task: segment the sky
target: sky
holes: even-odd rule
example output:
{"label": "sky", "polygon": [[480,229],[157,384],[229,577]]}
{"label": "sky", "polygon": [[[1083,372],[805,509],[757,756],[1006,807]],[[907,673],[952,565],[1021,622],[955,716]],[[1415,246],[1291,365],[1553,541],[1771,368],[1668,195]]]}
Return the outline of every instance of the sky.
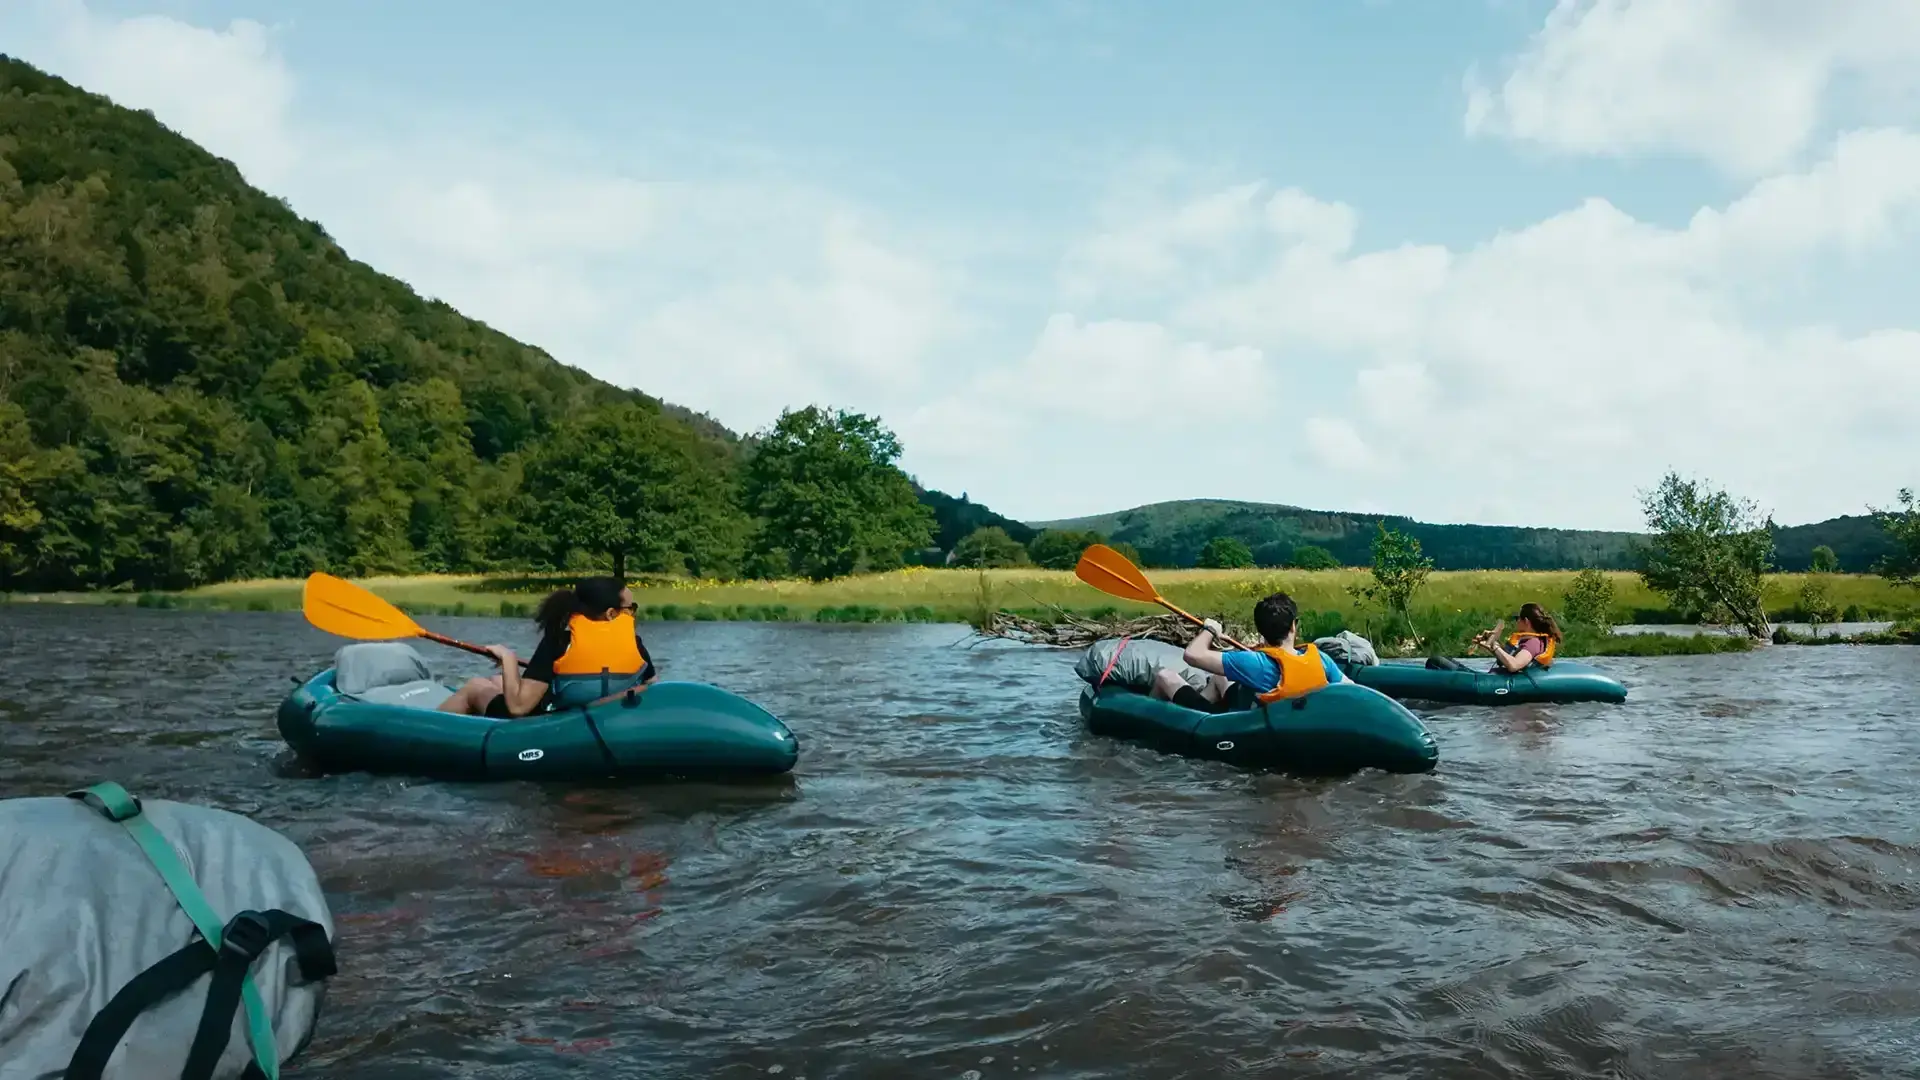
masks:
{"label": "sky", "polygon": [[1727,488],[1789,524],[1867,512],[1920,474],[1920,7],[1911,0],[1208,0],[737,0],[729,5],[583,0],[493,6],[417,0],[0,0],[0,50],[159,118],[322,225],[350,254],[567,363],[752,431],[807,403],[877,414],[904,442],[902,466],[921,481],[1026,521],[1065,518],[1176,498],[1227,498],[1485,524],[1638,529],[1641,497],[1668,469]]}

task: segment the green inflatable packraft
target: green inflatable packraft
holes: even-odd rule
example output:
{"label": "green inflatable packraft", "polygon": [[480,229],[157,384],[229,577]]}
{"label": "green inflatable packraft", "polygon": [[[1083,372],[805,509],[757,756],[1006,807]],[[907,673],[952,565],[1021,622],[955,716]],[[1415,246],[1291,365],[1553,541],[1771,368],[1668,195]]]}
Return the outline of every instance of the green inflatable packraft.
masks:
{"label": "green inflatable packraft", "polygon": [[1395,773],[1426,773],[1437,767],[1438,747],[1432,734],[1415,714],[1382,693],[1345,681],[1296,698],[1223,713],[1200,712],[1117,685],[1089,686],[1081,694],[1080,711],[1092,733],[1140,742],[1167,753],[1218,760],[1244,767],[1272,769],[1299,775],[1345,775],[1368,767]]}
{"label": "green inflatable packraft", "polygon": [[781,720],[751,701],[716,686],[693,682],[657,681],[649,687],[588,704],[507,720],[437,711],[452,690],[432,678],[423,660],[404,643],[352,644],[341,649],[335,665],[297,687],[280,705],[277,728],[304,764],[329,772],[361,771],[451,780],[629,781],[683,777],[747,777],[786,774],[796,765],[799,749],[795,736]]}
{"label": "green inflatable packraft", "polygon": [[1419,662],[1386,662],[1375,665],[1342,666],[1348,678],[1396,699],[1495,706],[1534,703],[1625,702],[1628,690],[1620,683],[1595,667],[1575,661],[1559,660],[1546,669],[1534,663],[1513,674],[1477,669],[1460,670],[1428,667]]}

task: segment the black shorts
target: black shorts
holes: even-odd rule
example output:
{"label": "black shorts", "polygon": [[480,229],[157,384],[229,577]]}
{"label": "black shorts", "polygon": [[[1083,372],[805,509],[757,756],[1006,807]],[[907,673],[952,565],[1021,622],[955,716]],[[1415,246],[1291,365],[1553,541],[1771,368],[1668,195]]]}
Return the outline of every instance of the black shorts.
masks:
{"label": "black shorts", "polygon": [[1216,706],[1190,685],[1183,684],[1178,688],[1170,699],[1173,704],[1197,711],[1208,712],[1213,712]]}
{"label": "black shorts", "polygon": [[1171,698],[1172,703],[1198,711],[1214,713],[1252,709],[1257,703],[1257,697],[1251,689],[1236,681],[1228,684],[1220,704],[1209,702],[1204,695],[1190,685],[1182,685]]}
{"label": "black shorts", "polygon": [[513,715],[509,711],[505,693],[500,693],[489,700],[483,712],[484,716],[497,719],[513,719]]}

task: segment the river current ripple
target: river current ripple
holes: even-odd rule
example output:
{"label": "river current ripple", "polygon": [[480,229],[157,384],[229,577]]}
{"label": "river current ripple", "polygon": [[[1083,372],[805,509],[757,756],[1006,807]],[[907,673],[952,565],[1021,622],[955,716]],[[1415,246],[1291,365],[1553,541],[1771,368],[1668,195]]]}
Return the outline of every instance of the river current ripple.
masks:
{"label": "river current ripple", "polygon": [[[1072,654],[999,644],[962,646],[963,627],[653,624],[644,633],[666,676],[710,680],[751,696],[787,720],[802,741],[799,769],[781,783],[587,790],[366,777],[280,778],[272,711],[293,680],[323,667],[338,643],[286,614],[214,614],[17,606],[0,609],[0,797],[43,795],[110,778],[137,792],[245,812],[299,842],[317,868],[340,926],[341,963],[314,1042],[288,1075],[316,1080],[433,1077],[1006,1077],[1837,1078],[1920,1075],[1920,648],[1769,648],[1750,655],[1601,661],[1632,689],[1627,705],[1423,709],[1442,746],[1436,773],[1305,782],[1175,758],[1085,734],[1076,712]],[[466,640],[534,644],[525,620],[437,619],[435,628]],[[483,661],[423,643],[421,652],[449,679],[483,670]]]}

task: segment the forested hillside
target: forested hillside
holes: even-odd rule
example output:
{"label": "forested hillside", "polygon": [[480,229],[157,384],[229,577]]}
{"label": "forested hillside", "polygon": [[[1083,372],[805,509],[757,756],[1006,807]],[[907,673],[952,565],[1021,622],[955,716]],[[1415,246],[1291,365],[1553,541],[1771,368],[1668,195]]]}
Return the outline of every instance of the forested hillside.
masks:
{"label": "forested hillside", "polygon": [[[1415,537],[1438,569],[1632,569],[1635,533],[1498,526],[1429,524],[1399,517],[1311,510],[1279,505],[1218,500],[1184,500],[1152,504],[1116,513],[1034,525],[1097,531],[1115,540],[1131,543],[1154,565],[1193,566],[1202,547],[1213,537],[1232,537],[1249,545],[1259,565],[1287,565],[1296,546],[1311,545],[1328,550],[1344,565],[1366,565],[1378,523]],[[1780,529],[1776,535],[1775,565],[1786,572],[1806,570],[1813,547],[1826,544],[1836,552],[1842,570],[1866,573],[1891,550],[1891,541],[1871,517],[1860,516]]]}
{"label": "forested hillside", "polygon": [[1817,523],[1781,528],[1776,533],[1774,563],[1778,569],[1789,572],[1803,572],[1809,569],[1812,552],[1816,547],[1825,546],[1835,551],[1840,570],[1857,573],[1870,572],[1882,560],[1894,554],[1896,545],[1886,530],[1871,515],[1848,515]]}
{"label": "forested hillside", "polygon": [[[892,523],[868,529],[836,505],[841,552],[788,550],[825,541],[774,534],[782,513],[744,506],[746,446],[716,422],[574,370],[349,257],[320,226],[245,183],[237,170],[154,120],[0,56],[0,589],[185,587],[234,577],[546,567],[619,548],[640,569],[783,573],[800,565],[896,564],[888,545],[922,546],[933,515],[863,511]],[[552,498],[522,489],[523,469],[574,479],[582,440],[557,438],[568,424],[622,440],[636,465]],[[626,481],[628,508],[598,508],[620,519],[578,531],[569,527],[608,487]],[[802,437],[842,443],[868,428],[803,421]],[[836,496],[789,486],[792,496],[828,500]],[[911,491],[902,474],[884,497]],[[864,465],[897,473],[889,458]]]}
{"label": "forested hillside", "polygon": [[1000,527],[1021,544],[1026,544],[1037,534],[1037,529],[998,514],[982,504],[971,502],[965,492],[957,498],[937,491],[917,489],[922,502],[933,510],[936,520],[936,544],[943,552],[950,551],[969,534],[980,528]]}

